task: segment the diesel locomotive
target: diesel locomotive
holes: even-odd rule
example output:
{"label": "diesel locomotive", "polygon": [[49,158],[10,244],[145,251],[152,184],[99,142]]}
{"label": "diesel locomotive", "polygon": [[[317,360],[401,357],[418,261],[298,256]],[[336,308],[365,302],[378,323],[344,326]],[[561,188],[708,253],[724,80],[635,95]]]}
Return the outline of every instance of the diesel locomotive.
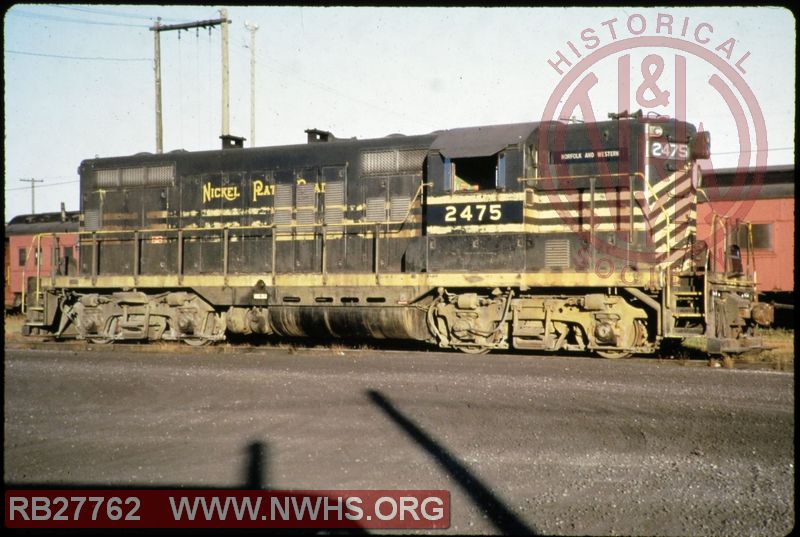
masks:
{"label": "diesel locomotive", "polygon": [[[758,302],[755,284],[748,270],[748,245],[725,242],[722,251],[696,241],[696,194],[702,177],[696,161],[710,156],[710,136],[688,123],[674,119],[622,113],[596,123],[549,122],[494,125],[370,139],[340,139],[323,130],[309,129],[307,144],[246,149],[236,137],[223,138],[222,150],[152,154],[85,160],[80,166],[79,269],[65,275],[55,263],[28,280],[26,333],[98,342],[174,340],[197,346],[224,340],[227,334],[259,334],[294,337],[413,339],[473,354],[511,348],[535,351],[585,350],[610,359],[655,351],[665,340],[703,339],[709,352],[736,352],[760,346],[757,327],[771,324],[772,307]],[[730,232],[727,221],[718,232]]]}

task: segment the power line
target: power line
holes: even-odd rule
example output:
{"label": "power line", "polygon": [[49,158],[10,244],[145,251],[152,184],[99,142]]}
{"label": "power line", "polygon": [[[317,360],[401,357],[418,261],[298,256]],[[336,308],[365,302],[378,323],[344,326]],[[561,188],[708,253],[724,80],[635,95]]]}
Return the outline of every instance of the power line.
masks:
{"label": "power line", "polygon": [[[43,186],[49,187],[54,186],[77,183],[81,181],[79,180],[74,180],[61,182],[51,183]],[[12,191],[23,190],[28,190],[32,187],[16,187],[14,188],[5,188],[6,192]]]}
{"label": "power line", "polygon": [[[280,61],[268,54],[260,53],[257,58],[264,58],[270,63],[276,66],[273,70],[279,72],[303,82],[307,85],[316,87],[326,92],[365,106],[399,117],[410,120],[419,125],[423,125],[428,128],[437,128],[437,127],[418,118],[403,112],[401,112],[360,99],[344,93],[332,87],[317,81],[309,80],[298,75],[293,71],[284,67]],[[233,48],[234,52],[239,56],[244,57],[244,52],[238,48]]]}
{"label": "power line", "polygon": [[[258,56],[264,58],[269,62],[279,67],[274,70],[301,81],[308,85],[316,87],[326,92],[346,99],[359,104],[412,121],[419,125],[423,125],[429,128],[435,128],[435,126],[403,112],[401,112],[360,99],[344,93],[319,82],[306,79],[287,69],[276,59],[263,53]],[[237,54],[244,54],[241,50],[234,48]]]}
{"label": "power line", "polygon": [[[76,11],[100,15],[127,18],[147,20],[154,21],[157,17],[108,10],[92,8],[73,6],[54,5],[49,7],[51,7]],[[180,19],[171,19],[162,17],[161,20],[173,21],[177,21]]]}
{"label": "power line", "polygon": [[28,178],[26,179],[20,179],[21,182],[25,182],[30,183],[31,197],[31,214],[35,214],[35,183],[41,183],[45,182],[41,179]]}
{"label": "power line", "polygon": [[[155,83],[156,105],[156,153],[161,154],[163,149],[162,108],[161,73],[161,57],[160,34],[165,31],[178,31],[180,46],[180,31],[194,29],[198,32],[200,28],[210,28],[221,25],[223,42],[222,53],[223,80],[222,85],[223,104],[222,111],[222,135],[223,143],[227,143],[226,137],[229,137],[228,114],[229,101],[228,94],[228,48],[227,43],[228,25],[231,21],[227,19],[227,10],[224,8],[219,11],[220,19],[206,20],[170,25],[161,25],[159,18],[149,30],[154,32]],[[181,59],[180,47],[178,53],[179,60]]]}
{"label": "power line", "polygon": [[66,179],[71,177],[73,176],[66,176],[61,175],[57,176],[43,176],[39,177],[39,178],[47,180],[50,179]]}
{"label": "power line", "polygon": [[118,61],[147,62],[153,62],[152,58],[119,58],[97,57],[89,57],[75,56],[61,55],[42,53],[37,53],[25,51],[7,50],[4,52],[15,54],[62,59],[86,60],[95,61]]}
{"label": "power line", "polygon": [[148,25],[107,22],[93,21],[85,19],[75,19],[50,15],[34,13],[17,10],[8,11],[8,14],[23,17],[47,20],[55,22],[62,22],[83,24],[109,26],[126,27],[147,28]]}

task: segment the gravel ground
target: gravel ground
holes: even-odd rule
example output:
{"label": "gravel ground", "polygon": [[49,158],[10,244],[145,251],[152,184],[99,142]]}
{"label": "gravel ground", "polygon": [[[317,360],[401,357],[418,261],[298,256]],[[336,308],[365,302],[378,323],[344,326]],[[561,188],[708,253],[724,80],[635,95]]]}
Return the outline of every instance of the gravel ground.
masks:
{"label": "gravel ground", "polygon": [[786,535],[794,527],[794,372],[680,366],[656,360],[607,361],[588,358],[493,355],[477,356],[436,352],[213,348],[209,349],[115,347],[25,351],[5,344],[5,485],[144,487],[242,487],[330,489],[449,489],[452,505],[450,533],[530,533],[578,535]]}

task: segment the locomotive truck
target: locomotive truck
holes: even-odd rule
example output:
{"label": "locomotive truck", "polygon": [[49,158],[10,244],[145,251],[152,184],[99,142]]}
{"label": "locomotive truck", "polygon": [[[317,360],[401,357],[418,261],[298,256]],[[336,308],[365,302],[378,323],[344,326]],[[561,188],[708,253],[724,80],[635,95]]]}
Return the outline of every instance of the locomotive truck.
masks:
{"label": "locomotive truck", "polygon": [[760,346],[757,328],[771,323],[772,307],[759,302],[747,267],[747,244],[726,244],[722,255],[695,240],[696,190],[702,177],[696,161],[710,156],[710,136],[677,119],[622,113],[596,123],[547,122],[494,125],[370,139],[340,139],[323,130],[309,129],[307,144],[244,149],[241,139],[223,137],[223,149],[88,159],[80,164],[79,272],[61,275],[57,266],[44,267],[29,289],[25,333],[98,342],[174,340],[197,346],[220,341],[230,334],[260,334],[293,337],[412,339],[473,354],[511,348],[535,351],[588,351],[610,359],[655,351],[665,340],[704,339],[709,353],[736,352]]}

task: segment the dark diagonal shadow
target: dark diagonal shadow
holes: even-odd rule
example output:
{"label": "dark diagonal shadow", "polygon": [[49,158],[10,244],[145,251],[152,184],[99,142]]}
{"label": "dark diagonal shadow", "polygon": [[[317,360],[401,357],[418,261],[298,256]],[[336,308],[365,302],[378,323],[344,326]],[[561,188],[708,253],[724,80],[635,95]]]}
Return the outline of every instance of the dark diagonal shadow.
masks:
{"label": "dark diagonal shadow", "polygon": [[267,468],[267,446],[264,442],[254,441],[247,445],[247,461],[245,467],[244,483],[246,489],[257,490],[268,489],[268,483],[266,474]]}
{"label": "dark diagonal shadow", "polygon": [[380,392],[373,390],[367,390],[367,394],[370,400],[392,419],[396,424],[418,444],[434,457],[437,462],[458,484],[477,506],[482,509],[496,529],[506,535],[535,535],[539,532],[529,526],[508,508],[479,478],[472,474],[466,466],[412,421],[404,415],[384,396]]}

